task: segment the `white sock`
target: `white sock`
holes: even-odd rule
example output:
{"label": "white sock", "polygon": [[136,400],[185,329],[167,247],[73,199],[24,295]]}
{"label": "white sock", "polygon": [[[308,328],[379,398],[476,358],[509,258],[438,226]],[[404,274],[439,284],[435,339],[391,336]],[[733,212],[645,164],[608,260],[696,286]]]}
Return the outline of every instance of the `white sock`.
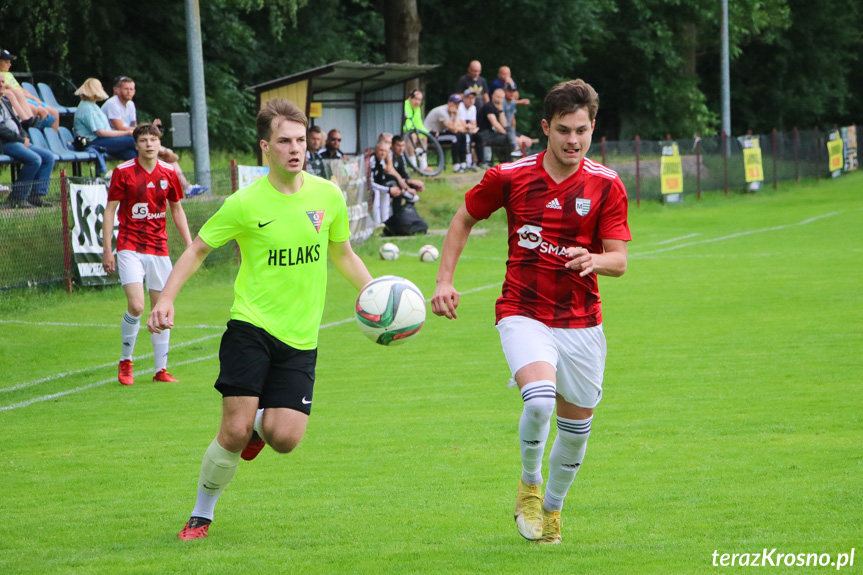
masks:
{"label": "white sock", "polygon": [[259,436],[263,437],[262,432],[262,420],[264,409],[262,408],[257,410],[257,411],[254,423],[254,431],[258,433]]}
{"label": "white sock", "polygon": [[423,170],[427,169],[428,165],[428,162],[427,157],[424,153],[423,155],[418,156],[419,164],[420,169]]}
{"label": "white sock", "polygon": [[155,371],[158,372],[167,367],[169,344],[171,330],[164,330],[160,333],[156,333],[150,334],[155,356]]}
{"label": "white sock", "polygon": [[558,434],[551,451],[549,477],[544,498],[544,508],[548,511],[560,511],[568,491],[573,482],[585,456],[586,447],[591,428],[592,417],[585,420],[574,420],[558,417]]}
{"label": "white sock", "polygon": [[224,449],[215,438],[206,451],[202,462],[198,485],[198,493],[195,506],[191,514],[192,517],[202,517],[212,521],[214,514],[214,509],[218,499],[235,475],[240,457],[240,453],[234,453]]}
{"label": "white sock", "polygon": [[140,327],[140,316],[137,317],[133,316],[127,311],[124,315],[121,325],[122,346],[121,355],[121,360],[130,360],[132,359],[137,337]]}
{"label": "white sock", "polygon": [[555,382],[548,380],[540,380],[526,385],[520,390],[524,401],[524,408],[519,423],[519,435],[523,470],[522,479],[527,485],[541,485],[543,481],[541,470],[545,447],[550,428],[550,420],[553,413],[556,401],[556,391]]}

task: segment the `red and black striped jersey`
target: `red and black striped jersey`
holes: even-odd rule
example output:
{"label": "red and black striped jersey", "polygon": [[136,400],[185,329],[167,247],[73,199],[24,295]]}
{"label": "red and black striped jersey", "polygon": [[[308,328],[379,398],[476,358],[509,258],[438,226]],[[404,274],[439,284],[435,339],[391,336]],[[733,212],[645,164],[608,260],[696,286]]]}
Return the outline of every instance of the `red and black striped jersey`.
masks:
{"label": "red and black striped jersey", "polygon": [[168,256],[166,223],[165,225],[167,201],[176,202],[181,200],[184,195],[177,174],[171,165],[159,159],[153,171],[149,174],[135,158],[119,165],[113,172],[108,194],[108,201],[118,201],[119,232],[116,250],[131,250],[139,253]]}
{"label": "red and black striped jersey", "polygon": [[565,269],[564,265],[568,260],[563,253],[567,247],[583,247],[593,253],[603,253],[602,239],[632,240],[627,221],[628,202],[625,188],[616,172],[585,157],[576,173],[560,183],[555,183],[541,165],[545,152],[515,162],[499,165],[486,172],[481,182],[466,194],[466,209],[472,217],[479,220],[486,219],[499,208],[505,208],[508,218],[508,256],[502,294],[496,305],[496,322],[507,316],[519,315],[535,319],[550,327],[575,328],[591,327],[602,323],[601,307],[596,274],[580,277],[577,271]]}

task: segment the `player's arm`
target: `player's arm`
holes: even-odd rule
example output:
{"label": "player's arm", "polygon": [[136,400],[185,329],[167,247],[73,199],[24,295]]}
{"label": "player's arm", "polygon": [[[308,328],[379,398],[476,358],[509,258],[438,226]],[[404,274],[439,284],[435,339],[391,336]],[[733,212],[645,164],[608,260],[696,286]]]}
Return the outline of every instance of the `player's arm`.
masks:
{"label": "player's arm", "polygon": [[196,271],[213,248],[206,243],[198,236],[184,252],[174,266],[157,302],[148,318],[147,327],[151,333],[160,333],[164,330],[173,327],[174,313],[174,301],[181,288]]}
{"label": "player's arm", "polygon": [[571,260],[565,264],[566,268],[579,271],[579,275],[583,277],[591,273],[613,277],[620,277],[625,273],[627,264],[627,242],[623,240],[611,239],[602,239],[603,253],[591,253],[582,247],[571,247],[566,249],[566,254]]}
{"label": "player's arm", "polygon": [[341,275],[346,279],[359,291],[362,287],[373,279],[362,260],[356,255],[351,246],[350,241],[347,240],[342,242],[329,241],[328,252],[333,263]]}
{"label": "player's arm", "polygon": [[103,216],[103,224],[102,228],[103,242],[103,267],[107,275],[112,275],[115,270],[115,258],[113,254],[113,241],[114,221],[116,212],[120,203],[119,201],[108,201]]}
{"label": "player's arm", "polygon": [[459,294],[453,287],[454,272],[459,258],[463,251],[473,227],[478,221],[469,214],[465,205],[462,205],[453,218],[444,241],[434,295],[431,302],[433,312],[437,315],[453,319],[457,318],[456,309],[459,302]]}
{"label": "player's arm", "polygon": [[179,201],[175,202],[168,201],[172,216],[172,218],[186,245],[188,247],[192,245],[192,240],[188,224],[187,218],[181,203]]}

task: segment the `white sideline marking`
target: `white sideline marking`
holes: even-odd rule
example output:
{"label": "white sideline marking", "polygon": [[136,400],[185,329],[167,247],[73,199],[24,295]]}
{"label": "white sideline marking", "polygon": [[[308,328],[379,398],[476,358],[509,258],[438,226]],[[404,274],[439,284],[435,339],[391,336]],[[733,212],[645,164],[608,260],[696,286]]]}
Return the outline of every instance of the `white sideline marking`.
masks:
{"label": "white sideline marking", "polygon": [[740,232],[724,236],[676,245],[651,251],[633,253],[628,257],[639,257],[661,253],[698,245],[713,243],[760,233],[773,231],[777,231],[810,224],[816,221],[834,216],[843,212],[835,211],[805,219],[799,222]]}
{"label": "white sideline marking", "polygon": [[[14,391],[54,380],[95,370],[117,365],[117,361],[57,374],[36,380],[19,384],[6,388],[0,388],[0,393]],[[221,334],[213,334],[199,339],[181,343],[172,346],[171,349],[175,349],[191,345],[221,336]],[[145,354],[145,355],[136,356],[132,359],[135,361],[154,357],[154,353]]]}
{"label": "white sideline marking", "polygon": [[[15,324],[22,325],[45,326],[75,327],[110,328],[115,328],[119,327],[119,323],[111,324],[93,324],[75,323],[53,322],[37,322],[21,320],[4,320],[0,319],[0,324]],[[193,325],[188,326],[183,325],[183,329],[224,329],[225,326]]]}
{"label": "white sideline marking", "polygon": [[[842,211],[835,211],[805,219],[799,222],[740,232],[719,237],[681,244],[650,251],[631,254],[628,257],[639,257],[667,252],[693,246],[718,242],[764,232],[777,231],[805,225],[840,214]],[[111,379],[98,382],[70,390],[36,398],[8,406],[0,407],[0,412],[27,406],[40,401],[45,401],[80,391],[103,385],[116,380],[116,377]],[[19,389],[66,376],[111,366],[115,362],[57,375],[8,388],[0,389],[0,392]],[[463,291],[460,295],[477,292],[499,286],[500,282]],[[321,329],[351,322],[355,318],[348,318],[343,320],[322,325]],[[222,335],[218,334],[174,346],[175,348],[199,342]],[[216,355],[174,364],[182,365],[216,357]],[[0,323],[27,323],[11,320],[0,320]],[[662,243],[681,240],[688,237],[669,239]],[[47,323],[43,325],[70,325],[68,324],[52,324]],[[153,357],[152,353],[141,357]],[[193,326],[197,327],[213,327],[211,326]],[[699,234],[693,234],[689,238]]]}
{"label": "white sideline marking", "polygon": [[687,239],[701,235],[700,233],[693,233],[691,234],[661,241],[656,245],[662,245],[682,240]]}
{"label": "white sideline marking", "polygon": [[[117,377],[95,382],[84,386],[39,397],[6,406],[0,407],[0,412],[28,406],[34,403],[46,401],[81,391],[101,386],[113,382],[117,382]],[[208,356],[194,359],[176,363],[172,365],[180,366],[210,359],[218,357],[218,353]]]}

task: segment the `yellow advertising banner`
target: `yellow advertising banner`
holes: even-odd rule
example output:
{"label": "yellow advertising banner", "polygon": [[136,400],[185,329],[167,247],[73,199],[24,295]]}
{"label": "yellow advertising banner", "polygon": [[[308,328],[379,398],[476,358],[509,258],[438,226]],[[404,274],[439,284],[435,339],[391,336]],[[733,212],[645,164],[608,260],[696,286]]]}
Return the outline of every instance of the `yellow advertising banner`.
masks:
{"label": "yellow advertising banner", "polygon": [[311,102],[310,105],[309,118],[320,118],[322,114],[322,102]]}
{"label": "yellow advertising banner", "polygon": [[829,172],[835,172],[844,168],[844,150],[843,141],[839,131],[835,130],[829,134],[827,144],[829,159]]}
{"label": "yellow advertising banner", "polygon": [[758,137],[748,137],[743,140],[743,155],[745,170],[745,181],[748,183],[764,181],[762,157],[760,146],[760,142]]}
{"label": "yellow advertising banner", "polygon": [[662,150],[661,165],[661,194],[678,194],[683,192],[683,177],[682,164],[677,143],[670,143],[663,146]]}

